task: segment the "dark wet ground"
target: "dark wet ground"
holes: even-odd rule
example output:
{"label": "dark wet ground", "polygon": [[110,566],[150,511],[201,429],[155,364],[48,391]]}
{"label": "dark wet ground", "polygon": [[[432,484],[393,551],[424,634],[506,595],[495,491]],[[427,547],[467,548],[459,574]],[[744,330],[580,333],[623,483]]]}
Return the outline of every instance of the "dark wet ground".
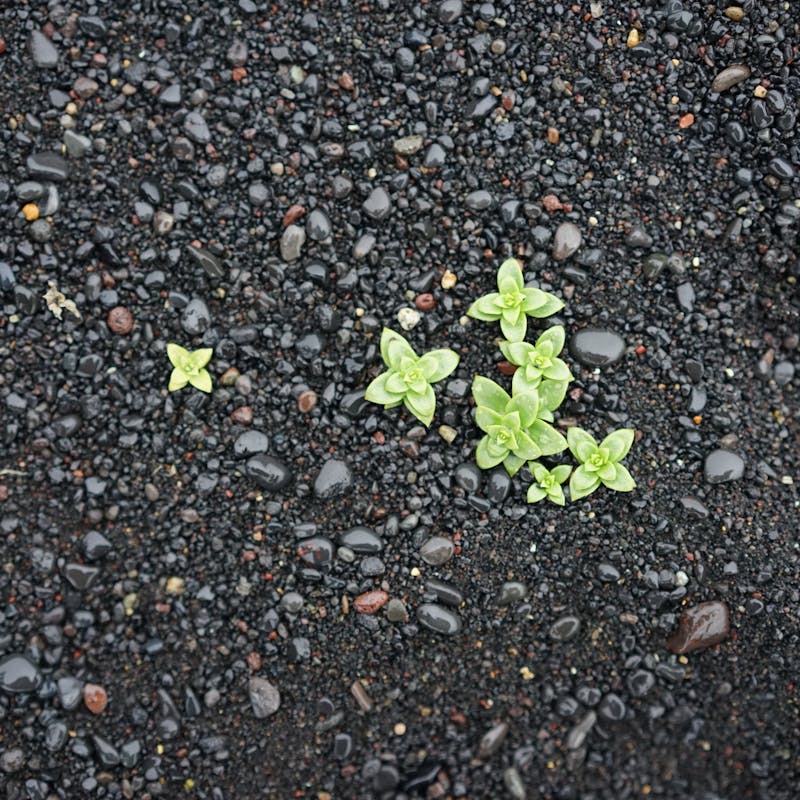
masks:
{"label": "dark wet ground", "polygon": [[[800,6],[792,2],[488,3],[182,3],[6,3],[0,15],[0,301],[0,603],[0,783],[9,799],[92,798],[611,798],[794,799],[798,776],[798,387]],[[601,491],[565,508],[525,505],[526,477],[476,470],[469,384],[474,373],[510,384],[498,367],[497,327],[466,318],[470,302],[493,288],[496,267],[508,256],[520,258],[527,282],[561,297],[573,383],[559,418],[600,436],[617,426],[637,429],[627,463],[639,486],[630,496]],[[382,327],[402,325],[416,352],[450,346],[462,356],[458,370],[437,386],[437,414],[429,431],[400,409],[384,412],[361,397],[381,365],[376,343]],[[169,395],[166,343],[214,348],[212,395],[186,389]]]}

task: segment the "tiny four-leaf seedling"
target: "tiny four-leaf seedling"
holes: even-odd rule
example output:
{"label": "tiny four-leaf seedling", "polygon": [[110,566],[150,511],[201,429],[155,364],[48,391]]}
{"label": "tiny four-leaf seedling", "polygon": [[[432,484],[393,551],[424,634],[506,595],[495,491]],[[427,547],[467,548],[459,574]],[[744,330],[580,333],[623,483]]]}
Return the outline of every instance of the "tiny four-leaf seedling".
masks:
{"label": "tiny four-leaf seedling", "polygon": [[380,351],[387,370],[376,377],[370,384],[365,393],[365,400],[383,405],[387,409],[403,404],[418,419],[425,425],[430,425],[435,411],[436,400],[432,384],[450,375],[459,363],[460,356],[450,349],[432,350],[419,357],[402,336],[389,328],[384,328],[380,339]]}
{"label": "tiny four-leaf seedling", "polygon": [[167,345],[167,355],[173,366],[168,387],[169,391],[175,391],[189,384],[202,391],[208,393],[212,392],[212,380],[209,371],[205,368],[213,354],[213,348],[204,348],[193,351],[189,351],[173,342]]}

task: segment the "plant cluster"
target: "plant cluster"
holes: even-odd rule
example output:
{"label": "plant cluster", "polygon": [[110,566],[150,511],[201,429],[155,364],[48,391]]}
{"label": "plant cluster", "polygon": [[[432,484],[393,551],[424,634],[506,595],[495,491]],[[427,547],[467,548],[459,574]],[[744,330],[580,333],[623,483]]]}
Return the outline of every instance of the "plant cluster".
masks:
{"label": "plant cluster", "polygon": [[[471,306],[466,314],[481,321],[499,321],[504,338],[499,345],[504,357],[515,367],[510,394],[495,381],[479,375],[473,378],[472,393],[476,405],[475,422],[484,433],[476,449],[476,463],[483,470],[502,464],[512,477],[527,463],[533,482],[526,493],[529,504],[545,499],[562,506],[566,502],[563,486],[568,480],[571,500],[584,498],[602,485],[617,491],[632,491],[636,483],[621,462],[633,444],[633,429],[616,429],[599,443],[588,432],[576,427],[569,428],[566,438],[552,426],[573,375],[560,356],[565,344],[564,326],[553,326],[543,332],[534,344],[524,341],[529,317],[545,318],[559,311],[565,304],[554,295],[525,285],[518,260],[506,259],[497,272],[497,291],[480,297]],[[370,382],[364,397],[389,409],[402,404],[423,423],[429,426],[435,410],[435,396],[431,384],[448,376],[456,368],[460,357],[451,350],[437,350],[418,356],[402,336],[385,327],[381,337],[381,354],[387,369]],[[579,464],[575,469],[565,463],[549,468],[538,459],[554,456],[568,449]]]}

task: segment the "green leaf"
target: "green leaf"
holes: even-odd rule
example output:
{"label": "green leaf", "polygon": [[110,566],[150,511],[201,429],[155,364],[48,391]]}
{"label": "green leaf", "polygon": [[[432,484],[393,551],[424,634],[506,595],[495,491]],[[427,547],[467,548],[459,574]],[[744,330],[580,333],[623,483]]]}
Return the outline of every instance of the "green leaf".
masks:
{"label": "green leaf", "polygon": [[201,369],[196,376],[190,376],[189,380],[192,386],[203,392],[210,393],[212,392],[212,379],[209,371],[205,369]]}
{"label": "green leaf", "polygon": [[577,460],[582,463],[586,461],[589,457],[598,447],[596,440],[589,434],[581,428],[573,427],[568,429],[567,434],[567,440],[570,450]]}
{"label": "green leaf", "polygon": [[573,377],[566,363],[562,360],[558,358],[554,358],[549,366],[543,370],[543,376],[549,380],[568,383]]}
{"label": "green leaf", "polygon": [[582,464],[573,471],[570,480],[570,494],[572,500],[577,500],[590,494],[597,489],[600,484],[599,478],[594,474],[587,473]]}
{"label": "green leaf", "polygon": [[408,409],[426,426],[430,424],[434,414],[436,401],[433,389],[430,385],[426,385],[425,390],[422,394],[412,391],[408,392],[404,398],[404,403]]}
{"label": "green leaf", "polygon": [[538,418],[529,429],[526,431],[541,450],[541,455],[551,455],[562,452],[567,448],[567,442],[563,436],[559,433],[550,425]]}
{"label": "green leaf", "polygon": [[606,436],[600,444],[600,448],[607,448],[609,453],[609,460],[616,462],[621,461],[628,453],[634,440],[634,429],[619,429]]}
{"label": "green leaf", "polygon": [[520,458],[524,461],[537,458],[543,454],[539,444],[526,433],[521,430],[516,435],[516,446],[511,449],[514,455]]}
{"label": "green leaf", "polygon": [[522,394],[515,393],[506,407],[506,413],[514,411],[519,412],[520,426],[524,429],[529,428],[533,423],[537,417],[539,402],[537,391],[533,390]]}
{"label": "green leaf", "polygon": [[548,499],[556,505],[564,506],[566,503],[565,497],[563,489],[560,485],[554,485],[547,493]]}
{"label": "green leaf", "polygon": [[399,404],[402,400],[402,393],[392,393],[386,387],[387,379],[394,373],[388,372],[383,372],[376,377],[368,386],[364,396],[367,401],[383,405],[391,403]]}
{"label": "green leaf", "polygon": [[522,291],[524,286],[524,282],[520,264],[515,258],[506,259],[500,266],[497,275],[497,285],[500,293],[509,293],[515,291]]}
{"label": "green leaf", "polygon": [[516,317],[515,322],[511,314],[502,316],[500,319],[501,330],[506,339],[512,342],[517,342],[522,340],[525,336],[527,328],[527,319],[524,313],[519,308],[514,310],[519,312]]}
{"label": "green leaf", "polygon": [[[518,395],[533,391],[537,392],[542,382],[540,376],[533,380],[529,380],[524,367],[521,367],[516,370],[512,379],[512,391],[513,395]],[[540,398],[538,414],[541,418],[542,415],[542,403]]]}
{"label": "green leaf", "polygon": [[480,441],[476,449],[476,462],[479,468],[484,469],[489,469],[501,463],[506,456],[508,451],[503,452],[499,455],[489,452],[488,446],[489,442],[489,436],[484,436]]}
{"label": "green leaf", "polygon": [[503,420],[502,424],[511,430],[515,432],[519,430],[521,426],[521,421],[519,412],[515,410],[507,411],[503,415]]}
{"label": "green leaf", "polygon": [[475,423],[482,430],[487,431],[490,426],[498,426],[503,424],[503,416],[499,413],[485,406],[477,406],[475,416]]}
{"label": "green leaf", "polygon": [[613,481],[607,481],[603,480],[604,485],[613,490],[624,492],[632,491],[636,487],[636,483],[625,466],[616,463],[616,475]]}
{"label": "green leaf", "polygon": [[175,391],[187,385],[189,381],[189,377],[179,368],[175,367],[171,373],[168,389],[170,391]]}
{"label": "green leaf", "polygon": [[550,411],[553,411],[559,407],[563,401],[568,387],[568,381],[554,381],[549,379],[545,379],[540,382],[537,388],[540,408],[545,408]]}
{"label": "green leaf", "polygon": [[549,474],[549,472],[545,466],[540,463],[532,460],[528,465],[530,471],[537,483],[542,483]]}
{"label": "green leaf", "polygon": [[565,330],[563,326],[557,325],[549,328],[540,335],[537,340],[536,347],[539,348],[546,343],[550,343],[552,355],[557,356],[563,350],[565,341]]}
{"label": "green leaf", "polygon": [[510,452],[503,461],[503,465],[510,476],[513,477],[525,463],[525,460]]}
{"label": "green leaf", "polygon": [[530,361],[531,354],[536,350],[532,345],[526,342],[518,341],[514,342],[506,342],[506,358],[512,363],[522,366],[526,365]]}
{"label": "green leaf", "polygon": [[390,368],[386,375],[385,389],[392,394],[396,396],[404,396],[407,392],[409,387],[408,387],[403,378],[399,373]]}
{"label": "green leaf", "polygon": [[502,414],[511,398],[502,387],[493,381],[482,376],[475,376],[472,383],[472,395],[477,406],[483,406]]}
{"label": "green leaf", "polygon": [[597,469],[597,474],[601,481],[606,484],[610,481],[613,482],[617,473],[617,465],[613,463],[608,463]]}
{"label": "green leaf", "polygon": [[524,298],[522,308],[526,314],[533,315],[534,311],[544,305],[547,301],[548,294],[539,289],[531,287],[525,287],[522,291]]}
{"label": "green leaf", "polygon": [[404,337],[388,328],[384,328],[381,340],[381,350],[384,361],[388,367],[398,370],[407,368],[407,362],[416,363],[418,359],[417,355]]}
{"label": "green leaf", "polygon": [[480,297],[475,301],[471,305],[467,312],[468,316],[484,321],[495,321],[500,318],[503,308],[499,303],[500,297],[499,293],[490,293]]}
{"label": "green leaf", "polygon": [[442,380],[452,373],[456,368],[460,360],[460,356],[452,350],[448,349],[436,349],[423,354],[419,359],[418,364],[428,382],[433,383]]}
{"label": "green leaf", "polygon": [[544,293],[546,296],[545,302],[533,310],[528,312],[530,316],[538,318],[544,318],[556,313],[564,307],[564,303],[558,298],[556,296],[549,293]]}
{"label": "green leaf", "polygon": [[536,484],[531,484],[527,492],[526,498],[528,503],[535,503],[540,501],[547,496],[547,491]]}
{"label": "green leaf", "polygon": [[572,471],[571,465],[563,464],[555,467],[551,472],[557,482],[560,484],[564,483],[569,477]]}
{"label": "green leaf", "polygon": [[196,369],[201,369],[209,363],[213,355],[213,348],[201,348],[192,352],[191,357],[193,363]]}
{"label": "green leaf", "polygon": [[168,357],[173,366],[177,368],[181,366],[191,359],[191,353],[183,347],[173,343],[168,343],[166,348]]}

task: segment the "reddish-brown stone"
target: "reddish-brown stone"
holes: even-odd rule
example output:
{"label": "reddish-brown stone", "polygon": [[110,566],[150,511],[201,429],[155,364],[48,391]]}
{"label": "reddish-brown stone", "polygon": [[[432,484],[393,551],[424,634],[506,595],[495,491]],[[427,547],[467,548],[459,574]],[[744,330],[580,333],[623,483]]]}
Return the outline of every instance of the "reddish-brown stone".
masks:
{"label": "reddish-brown stone", "polygon": [[436,303],[433,294],[429,293],[424,293],[416,296],[415,303],[416,307],[420,310],[426,311],[434,308]]}
{"label": "reddish-brown stone", "polygon": [[86,707],[94,714],[99,715],[104,711],[107,705],[108,701],[107,693],[103,687],[96,684],[88,683],[83,686],[83,697]]}
{"label": "reddish-brown stone", "polygon": [[241,406],[233,411],[231,414],[232,421],[241,425],[247,425],[251,424],[253,417],[253,410],[251,406]]}
{"label": "reddish-brown stone", "polygon": [[687,610],[682,616],[677,630],[667,642],[668,649],[677,654],[683,654],[713,646],[727,638],[730,630],[730,619],[728,607],[724,603],[717,601],[707,601],[699,604]]}
{"label": "reddish-brown stone", "polygon": [[385,591],[379,590],[373,590],[362,594],[355,598],[353,605],[356,611],[363,614],[374,614],[389,601],[389,595]]}
{"label": "reddish-brown stone", "polygon": [[551,212],[551,213],[563,209],[563,205],[559,199],[555,194],[547,194],[542,199],[542,203],[546,211]]}
{"label": "reddish-brown stone", "polygon": [[338,81],[339,86],[346,91],[351,91],[354,87],[354,81],[352,77],[349,73],[345,71],[339,76]]}
{"label": "reddish-brown stone", "polygon": [[503,360],[497,363],[498,370],[504,375],[509,376],[513,376],[517,369],[517,365],[515,365],[506,360]]}
{"label": "reddish-brown stone", "polygon": [[121,335],[126,335],[130,333],[132,329],[134,320],[132,313],[126,307],[118,306],[111,309],[108,314],[107,321],[108,327],[113,333]]}
{"label": "reddish-brown stone", "polygon": [[282,222],[283,227],[287,227],[292,224],[306,213],[305,207],[299,204],[292,204],[284,215]]}
{"label": "reddish-brown stone", "polygon": [[299,395],[297,399],[298,408],[301,413],[307,414],[316,406],[318,398],[316,393],[312,390],[306,390]]}

